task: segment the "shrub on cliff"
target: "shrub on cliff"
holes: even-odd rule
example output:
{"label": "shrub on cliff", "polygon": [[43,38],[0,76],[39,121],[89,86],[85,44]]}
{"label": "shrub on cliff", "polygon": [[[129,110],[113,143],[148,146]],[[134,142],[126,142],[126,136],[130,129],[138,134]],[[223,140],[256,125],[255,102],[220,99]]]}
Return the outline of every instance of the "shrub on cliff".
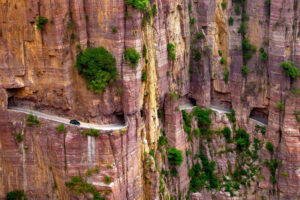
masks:
{"label": "shrub on cliff", "polygon": [[267,142],[266,145],[266,149],[270,152],[268,153],[273,154],[274,150],[273,144],[271,142]]}
{"label": "shrub on cliff", "polygon": [[182,151],[177,149],[174,147],[168,150],[168,159],[170,164],[175,165],[176,165],[180,166],[183,161],[183,155]]}
{"label": "shrub on cliff", "polygon": [[230,75],[228,67],[227,66],[224,68],[223,76],[223,80],[227,85],[229,80],[229,75]]}
{"label": "shrub on cliff", "polygon": [[6,199],[9,200],[27,200],[27,198],[24,192],[25,191],[19,190],[13,190],[15,191],[8,192],[6,196]]}
{"label": "shrub on cliff", "polygon": [[231,143],[232,142],[231,137],[231,131],[229,127],[225,127],[223,130],[224,131],[222,131],[227,143]]}
{"label": "shrub on cliff", "polygon": [[82,135],[87,136],[100,136],[100,132],[98,130],[92,129],[90,130],[84,130],[80,133],[82,133]]}
{"label": "shrub on cliff", "polygon": [[103,47],[96,48],[89,48],[84,51],[82,51],[78,54],[75,66],[79,71],[79,72],[84,78],[87,82],[87,88],[97,93],[102,93],[111,80],[115,79],[117,75],[116,65],[116,61],[114,57]]}
{"label": "shrub on cliff", "polygon": [[239,151],[243,151],[247,150],[250,145],[249,135],[245,130],[241,129],[240,129],[236,131],[236,137],[235,135],[236,142],[236,146]]}
{"label": "shrub on cliff", "polygon": [[199,107],[195,107],[193,111],[193,115],[197,117],[197,123],[201,133],[201,135],[207,135],[212,132],[210,130],[211,122],[210,115],[212,112],[212,110],[208,109],[200,109]]}
{"label": "shrub on cliff", "polygon": [[143,12],[147,10],[148,9],[149,1],[150,0],[127,0],[124,2],[128,5],[130,5],[135,8],[138,9]]}
{"label": "shrub on cliff", "polygon": [[245,65],[243,65],[242,68],[242,75],[245,76],[248,74],[248,67]]}
{"label": "shrub on cliff", "polygon": [[288,62],[283,62],[281,63],[281,67],[282,67],[286,75],[293,79],[298,78],[296,77],[300,76],[300,74],[297,67],[292,65],[291,61],[286,61]]}
{"label": "shrub on cliff", "polygon": [[256,46],[251,44],[250,43],[249,39],[248,38],[244,38],[242,42],[243,56],[244,60],[246,61],[251,59],[253,54],[256,52]]}
{"label": "shrub on cliff", "polygon": [[35,19],[36,23],[37,30],[42,30],[47,22],[48,22],[48,19],[42,16],[39,16],[36,20]]}
{"label": "shrub on cliff", "polygon": [[36,116],[31,113],[32,114],[29,114],[27,119],[26,122],[27,125],[34,125],[38,126],[40,123],[38,119],[37,120],[37,116]]}
{"label": "shrub on cliff", "polygon": [[124,55],[126,63],[127,62],[129,62],[132,67],[136,67],[138,64],[140,58],[140,54],[134,49],[136,48],[126,48]]}
{"label": "shrub on cliff", "polygon": [[60,125],[55,127],[55,128],[57,131],[61,131],[61,132],[65,131],[65,129],[64,124],[60,124]]}
{"label": "shrub on cliff", "polygon": [[168,57],[168,58],[174,61],[176,60],[176,46],[174,44],[170,43],[167,45]]}

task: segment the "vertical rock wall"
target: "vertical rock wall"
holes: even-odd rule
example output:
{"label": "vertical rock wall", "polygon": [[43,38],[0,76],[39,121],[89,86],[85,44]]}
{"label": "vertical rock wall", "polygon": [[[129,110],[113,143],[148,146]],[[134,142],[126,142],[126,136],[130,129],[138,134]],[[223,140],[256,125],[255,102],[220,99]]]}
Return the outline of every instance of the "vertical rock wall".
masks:
{"label": "vertical rock wall", "polygon": [[[245,19],[235,11],[238,2],[228,0],[226,8],[221,7],[222,0],[152,0],[150,6],[157,5],[157,15],[152,17],[143,25],[143,13],[125,4],[123,0],[110,0],[96,1],[86,0],[22,1],[16,0],[8,1],[0,0],[0,168],[0,198],[4,198],[6,193],[14,189],[23,189],[30,199],[83,199],[88,197],[72,194],[65,186],[65,182],[79,173],[85,175],[89,169],[99,166],[99,173],[86,177],[88,182],[94,185],[100,191],[111,191],[106,194],[106,199],[163,199],[171,196],[176,199],[184,198],[189,188],[189,180],[188,171],[193,163],[184,153],[191,148],[194,155],[198,153],[200,140],[190,147],[187,136],[182,127],[182,116],[178,108],[186,100],[195,100],[197,105],[207,108],[211,105],[221,105],[236,110],[237,126],[246,129],[253,137],[256,124],[248,118],[253,110],[263,110],[267,115],[268,126],[265,141],[271,141],[275,147],[274,157],[283,163],[276,172],[277,183],[273,186],[269,180],[269,170],[261,160],[262,174],[267,178],[261,181],[257,190],[263,195],[270,198],[294,199],[298,197],[299,179],[299,125],[294,114],[294,110],[300,110],[299,95],[291,89],[300,88],[299,80],[291,80],[283,73],[280,63],[289,60],[299,62],[298,37],[299,27],[298,22],[299,8],[297,0],[271,0],[269,6],[265,1],[249,0],[240,8],[247,12],[247,31],[245,35],[257,50],[245,64],[243,57],[242,42],[243,38],[239,32],[240,25]],[[110,84],[103,94],[95,94],[87,89],[85,81],[74,68],[79,43],[82,48],[103,46],[112,53],[116,60],[119,75],[117,81]],[[54,115],[102,124],[118,123],[124,119],[128,126],[126,132],[102,133],[100,137],[93,138],[80,135],[81,130],[68,125],[66,134],[59,134],[55,128],[59,124],[43,119],[41,127],[30,127],[25,124],[26,115],[7,110],[12,98],[18,106],[36,109]],[[178,178],[162,179],[161,169],[169,167],[167,156],[160,152],[157,141],[164,132],[170,145],[183,151],[184,161],[178,169]],[[133,47],[142,55],[143,46],[147,48],[146,57],[142,57],[136,68],[131,67],[123,58],[125,48]],[[36,29],[35,18],[41,15],[48,18],[45,28],[40,31]],[[176,53],[175,61],[169,59],[167,47],[169,43],[175,44]],[[211,198],[209,191],[191,195],[192,199]],[[214,126],[223,128],[229,122],[222,118],[213,120]],[[268,54],[268,61],[262,61],[259,49],[262,47]],[[20,143],[16,143],[16,133],[21,133],[25,139]],[[112,184],[104,184],[104,176],[111,176]],[[242,75],[242,65],[248,66],[248,74]],[[269,158],[269,153],[265,149],[260,152],[261,156]],[[216,160],[222,167],[230,159]],[[221,199],[229,198],[227,194],[220,193],[216,198]],[[284,103],[284,110],[280,110],[276,105],[280,101]],[[223,145],[224,141],[216,139],[214,146]],[[146,71],[146,82],[141,81],[143,71]],[[220,63],[221,57],[227,60],[225,65]],[[231,16],[234,21],[232,25],[227,22]],[[250,194],[249,199],[259,198]],[[180,99],[171,99],[172,94]],[[224,80],[229,72],[228,82]],[[150,150],[154,152],[154,156],[149,155]],[[270,193],[275,188],[276,194]],[[115,26],[116,34],[112,31]]]}

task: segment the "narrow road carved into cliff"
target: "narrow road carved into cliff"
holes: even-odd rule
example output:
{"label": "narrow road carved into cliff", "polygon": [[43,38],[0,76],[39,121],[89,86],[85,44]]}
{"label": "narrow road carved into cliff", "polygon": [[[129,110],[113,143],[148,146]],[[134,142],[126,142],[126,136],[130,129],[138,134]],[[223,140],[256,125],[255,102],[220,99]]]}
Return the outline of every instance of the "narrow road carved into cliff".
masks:
{"label": "narrow road carved into cliff", "polygon": [[[228,113],[232,112],[231,111],[231,110],[220,106],[216,106],[212,105],[208,108],[210,109],[221,114]],[[190,104],[183,104],[185,105],[180,105],[179,108],[181,110],[188,110],[192,109],[196,107],[196,105]]]}
{"label": "narrow road carved into cliff", "polygon": [[[9,107],[8,110],[28,114],[32,114],[37,116],[38,117],[58,122],[65,124],[71,125],[73,125],[69,123],[70,121],[69,119],[51,115],[28,109],[24,108],[16,107]],[[126,129],[128,125],[124,124],[113,124],[101,125],[89,123],[80,122],[80,126],[77,126],[81,128],[93,129],[103,131],[112,131]]]}

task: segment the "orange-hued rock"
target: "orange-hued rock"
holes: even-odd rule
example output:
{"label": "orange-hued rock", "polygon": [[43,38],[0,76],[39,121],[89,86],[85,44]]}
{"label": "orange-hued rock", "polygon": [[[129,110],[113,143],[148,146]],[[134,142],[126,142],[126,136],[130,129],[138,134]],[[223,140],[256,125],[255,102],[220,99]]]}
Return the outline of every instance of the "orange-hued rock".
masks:
{"label": "orange-hued rock", "polygon": [[[188,173],[192,166],[201,160],[197,157],[201,147],[210,161],[216,161],[218,175],[227,175],[228,165],[236,166],[237,151],[221,154],[227,147],[234,148],[233,144],[227,145],[221,133],[217,134],[208,142],[185,133],[180,106],[194,104],[208,109],[211,105],[235,110],[237,122],[234,126],[223,113],[211,114],[212,130],[218,133],[225,127],[246,129],[252,139],[256,137],[265,142],[270,141],[274,146],[273,156],[264,148],[258,152],[261,171],[259,182],[252,181],[252,185],[239,191],[233,199],[278,199],[300,199],[298,190],[300,185],[300,124],[295,111],[300,111],[299,78],[293,80],[285,75],[280,64],[284,61],[300,62],[298,17],[300,8],[295,0],[274,0],[270,1],[248,0],[243,6],[235,1],[220,0],[152,0],[150,6],[157,6],[157,14],[148,19],[141,11],[126,4],[124,0],[54,0],[50,1],[30,0],[0,0],[0,186],[0,199],[4,199],[8,192],[17,189],[24,190],[29,199],[92,199],[91,194],[75,194],[64,185],[73,176],[80,175],[107,199],[119,200],[152,199],[183,199],[189,196],[191,200],[232,199],[223,186],[219,191],[200,188],[198,193],[189,193],[190,179]],[[117,79],[109,84],[103,93],[97,94],[88,89],[86,82],[74,67],[79,46],[83,48],[103,46],[116,58]],[[40,126],[26,124],[27,114],[8,109],[10,105],[30,109],[55,116],[101,125],[126,123],[126,130],[102,131],[99,137],[81,135],[82,128],[66,124],[66,132],[62,133],[55,128],[61,123],[39,117]],[[173,167],[168,161],[166,147],[175,147],[183,152],[183,162],[177,169],[177,177],[163,175]],[[124,50],[133,46],[142,56],[135,68],[124,60]],[[242,41],[245,37],[257,48],[249,60],[244,59]],[[264,159],[281,161],[276,173],[276,184],[270,181],[270,171]],[[37,30],[35,18],[42,15],[49,20],[41,30]],[[261,124],[255,118],[267,123],[265,136],[257,132],[257,124]],[[169,59],[167,46],[170,42],[175,45],[175,60]],[[248,26],[244,37],[239,33],[240,25],[243,20]],[[157,142],[162,134],[168,139],[168,145],[161,146]],[[248,14],[243,17],[234,10],[238,5]],[[268,54],[268,60],[262,61],[260,47]],[[98,172],[87,177],[87,171],[99,167]],[[192,119],[192,130],[197,128],[197,121]],[[247,66],[248,74],[242,74],[242,66]],[[105,176],[111,177],[111,183],[104,183]],[[17,133],[23,136],[23,141],[17,141]],[[278,109],[278,102],[283,102],[284,109]],[[221,57],[226,59],[226,63],[220,64]],[[231,16],[234,24],[228,23]],[[142,55],[145,46],[146,55]],[[224,1],[228,4],[222,7]]]}

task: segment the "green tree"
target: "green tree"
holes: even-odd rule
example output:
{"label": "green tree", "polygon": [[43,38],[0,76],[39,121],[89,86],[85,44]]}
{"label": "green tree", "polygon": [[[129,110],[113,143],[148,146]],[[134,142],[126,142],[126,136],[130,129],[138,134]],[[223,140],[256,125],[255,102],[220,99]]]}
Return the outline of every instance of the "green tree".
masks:
{"label": "green tree", "polygon": [[172,148],[167,151],[168,153],[168,157],[169,163],[173,165],[177,165],[180,166],[183,161],[183,155],[182,151],[177,149],[174,147]]}
{"label": "green tree", "polygon": [[37,30],[42,30],[47,22],[48,22],[48,19],[42,16],[37,16],[39,17],[35,19],[36,23]]}
{"label": "green tree", "polygon": [[125,57],[125,61],[131,63],[129,64],[133,67],[136,67],[138,64],[139,60],[141,56],[140,55],[135,49],[136,48],[130,47],[132,48],[126,48],[124,55]]}
{"label": "green tree", "polygon": [[281,63],[281,67],[282,67],[286,75],[293,79],[297,78],[300,74],[297,67],[292,65],[291,61],[286,61],[288,62],[283,62]]}
{"label": "green tree", "polygon": [[115,58],[105,48],[101,46],[97,48],[89,48],[84,51],[82,51],[78,54],[75,66],[87,82],[87,88],[97,93],[102,93],[105,89],[109,82],[117,77],[116,62]]}

